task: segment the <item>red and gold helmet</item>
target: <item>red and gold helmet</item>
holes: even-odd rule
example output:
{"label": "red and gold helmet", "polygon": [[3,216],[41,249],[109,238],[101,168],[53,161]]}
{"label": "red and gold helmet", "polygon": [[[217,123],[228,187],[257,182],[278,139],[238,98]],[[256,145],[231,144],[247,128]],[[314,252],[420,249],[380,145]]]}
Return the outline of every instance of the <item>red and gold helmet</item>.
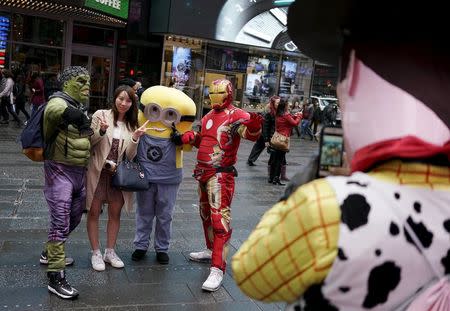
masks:
{"label": "red and gold helmet", "polygon": [[209,88],[209,95],[211,102],[211,106],[213,109],[220,110],[228,107],[232,103],[233,97],[233,88],[231,82],[228,80],[223,79],[219,79],[212,82]]}

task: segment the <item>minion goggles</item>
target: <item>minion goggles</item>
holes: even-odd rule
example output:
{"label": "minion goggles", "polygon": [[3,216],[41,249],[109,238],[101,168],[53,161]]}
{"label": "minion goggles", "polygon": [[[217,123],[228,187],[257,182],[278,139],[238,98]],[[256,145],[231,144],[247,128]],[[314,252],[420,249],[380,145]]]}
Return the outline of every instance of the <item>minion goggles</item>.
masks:
{"label": "minion goggles", "polygon": [[162,109],[159,105],[155,103],[151,103],[147,105],[143,105],[142,102],[139,106],[139,109],[143,112],[145,117],[151,122],[157,122],[159,121],[168,127],[170,127],[174,124],[177,124],[184,121],[193,122],[195,121],[195,115],[181,115],[177,110],[172,108],[168,108]]}

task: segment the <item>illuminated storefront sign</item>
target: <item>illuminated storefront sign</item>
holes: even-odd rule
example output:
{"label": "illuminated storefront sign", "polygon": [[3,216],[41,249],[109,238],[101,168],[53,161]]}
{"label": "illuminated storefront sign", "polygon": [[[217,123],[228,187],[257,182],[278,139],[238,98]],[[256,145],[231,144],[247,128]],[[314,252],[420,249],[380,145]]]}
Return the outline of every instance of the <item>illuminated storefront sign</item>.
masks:
{"label": "illuminated storefront sign", "polygon": [[9,18],[4,16],[0,16],[0,68],[4,68],[5,64],[6,51],[7,47],[7,42],[9,33],[10,25],[10,20]]}
{"label": "illuminated storefront sign", "polygon": [[105,13],[125,19],[129,18],[128,17],[129,0],[85,0],[85,7],[92,8]]}

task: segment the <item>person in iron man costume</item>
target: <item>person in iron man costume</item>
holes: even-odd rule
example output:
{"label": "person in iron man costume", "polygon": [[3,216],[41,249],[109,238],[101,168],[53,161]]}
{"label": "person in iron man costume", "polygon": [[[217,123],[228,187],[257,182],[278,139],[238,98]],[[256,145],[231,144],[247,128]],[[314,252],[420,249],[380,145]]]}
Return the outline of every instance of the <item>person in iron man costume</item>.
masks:
{"label": "person in iron man costume", "polygon": [[199,206],[205,237],[207,250],[190,253],[190,259],[194,261],[211,261],[210,275],[203,284],[202,288],[207,291],[215,291],[220,288],[225,270],[228,244],[232,231],[230,224],[231,204],[234,192],[235,183],[234,178],[238,175],[234,165],[237,159],[237,153],[241,138],[256,141],[261,133],[262,117],[255,113],[249,113],[232,105],[233,95],[233,90],[231,82],[227,80],[214,80],[209,89],[212,110],[202,118],[200,132],[189,131],[182,135],[174,131],[172,138],[177,145],[188,144],[198,147],[197,164],[194,170],[194,176],[199,183],[200,202]]}

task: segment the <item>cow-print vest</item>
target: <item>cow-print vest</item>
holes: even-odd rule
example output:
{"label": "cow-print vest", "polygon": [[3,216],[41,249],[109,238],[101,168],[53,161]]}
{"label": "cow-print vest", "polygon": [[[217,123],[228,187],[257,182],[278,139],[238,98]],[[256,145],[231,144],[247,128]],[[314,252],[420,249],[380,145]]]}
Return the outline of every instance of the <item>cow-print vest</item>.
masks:
{"label": "cow-print vest", "polygon": [[[437,277],[429,265],[441,276],[450,275],[450,192],[407,186],[385,182],[363,173],[356,173],[349,177],[328,177],[327,180],[335,191],[341,210],[341,221],[338,246],[338,255],[328,275],[322,284],[309,288],[300,301],[289,308],[296,310],[318,310],[322,311],[335,310],[355,311],[360,310],[404,310],[420,291],[434,283]],[[408,224],[423,246],[417,248],[404,224]]]}

